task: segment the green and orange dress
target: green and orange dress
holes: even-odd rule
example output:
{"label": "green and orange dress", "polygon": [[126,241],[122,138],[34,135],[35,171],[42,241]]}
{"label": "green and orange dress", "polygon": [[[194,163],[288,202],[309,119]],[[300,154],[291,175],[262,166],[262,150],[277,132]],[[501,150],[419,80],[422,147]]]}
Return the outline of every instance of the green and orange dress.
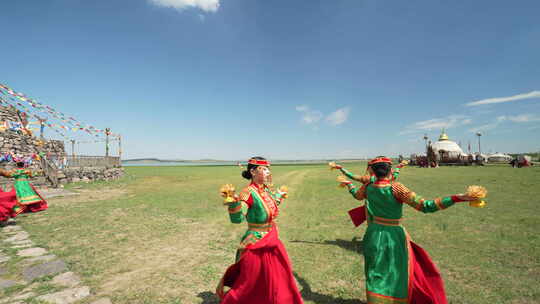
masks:
{"label": "green and orange dress", "polygon": [[366,200],[365,210],[367,219],[368,227],[363,238],[367,300],[369,304],[403,304],[407,303],[436,304],[447,304],[442,278],[437,268],[425,251],[411,240],[405,228],[401,224],[404,203],[421,212],[428,213],[440,211],[452,206],[455,202],[460,201],[456,196],[425,200],[391,178],[377,179],[360,187],[352,186],[348,189],[353,197],[359,200]]}
{"label": "green and orange dress", "polygon": [[[238,201],[229,205],[228,210],[231,223],[247,222],[247,229],[242,238],[236,256],[236,262],[228,268],[220,282],[216,291],[221,300],[221,304],[275,304],[279,303],[298,304],[303,303],[302,299],[293,276],[291,264],[283,243],[279,240],[278,231],[275,220],[279,213],[278,207],[284,199],[280,194],[273,191],[266,185],[252,183],[240,193]],[[224,286],[231,287],[228,292],[224,293]]]}
{"label": "green and orange dress", "polygon": [[47,203],[39,193],[32,185],[29,181],[29,179],[32,175],[31,171],[26,169],[16,169],[10,173],[10,177],[15,179],[14,183],[14,187],[18,206],[17,214],[25,212],[38,212],[47,209],[48,207]]}

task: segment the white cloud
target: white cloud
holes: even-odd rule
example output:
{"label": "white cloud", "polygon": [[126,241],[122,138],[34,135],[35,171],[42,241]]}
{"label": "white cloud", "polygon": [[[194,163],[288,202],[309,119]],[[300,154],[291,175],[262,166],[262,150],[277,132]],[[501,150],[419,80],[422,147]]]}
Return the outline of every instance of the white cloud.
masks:
{"label": "white cloud", "polygon": [[491,130],[496,128],[502,123],[506,121],[510,121],[516,123],[523,123],[540,121],[540,115],[526,114],[520,114],[522,115],[508,116],[504,115],[496,117],[495,121],[469,129],[470,132],[474,133],[478,132]]}
{"label": "white cloud", "polygon": [[482,125],[469,129],[469,132],[473,133],[482,132],[488,131],[496,128],[500,123],[500,121],[497,121],[495,122]]}
{"label": "white cloud", "polygon": [[177,9],[178,10],[182,10],[189,7],[198,8],[204,11],[209,12],[216,12],[220,5],[220,0],[148,0],[149,2],[159,6]]}
{"label": "white cloud", "polygon": [[303,105],[299,106],[296,106],[296,111],[302,113],[302,122],[306,124],[313,124],[318,122],[322,119],[323,115],[320,111],[315,110],[311,110],[309,106]]}
{"label": "white cloud", "polygon": [[475,106],[488,104],[501,103],[521,100],[526,99],[536,98],[540,98],[540,91],[530,91],[532,92],[520,94],[512,96],[504,97],[498,97],[479,100],[471,102],[466,104],[466,106]]}
{"label": "white cloud", "polygon": [[326,117],[326,121],[330,123],[332,125],[338,125],[342,124],[347,121],[350,112],[350,108],[349,107],[345,107],[339,109],[334,112],[333,112]]}
{"label": "white cloud", "polygon": [[466,125],[472,123],[472,119],[471,119],[464,115],[452,115],[445,118],[438,118],[427,120],[417,122],[407,126],[405,128],[403,131],[399,132],[400,135],[432,130],[437,129],[448,129],[462,125]]}
{"label": "white cloud", "polygon": [[344,107],[337,110],[331,113],[326,116],[320,111],[311,109],[308,105],[299,105],[295,107],[296,111],[300,112],[302,115],[301,119],[303,123],[311,125],[315,125],[321,121],[324,117],[325,121],[331,125],[336,126],[342,124],[347,121],[350,111],[350,107]]}
{"label": "white cloud", "polygon": [[508,115],[507,119],[513,122],[519,123],[523,123],[530,122],[540,121],[540,115],[525,114],[521,114],[523,115],[509,116]]}

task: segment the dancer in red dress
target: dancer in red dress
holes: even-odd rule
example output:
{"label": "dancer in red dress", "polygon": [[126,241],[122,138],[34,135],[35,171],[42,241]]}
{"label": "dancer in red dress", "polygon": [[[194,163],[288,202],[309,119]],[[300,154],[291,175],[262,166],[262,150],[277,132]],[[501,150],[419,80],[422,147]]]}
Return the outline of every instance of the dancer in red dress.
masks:
{"label": "dancer in red dress", "polygon": [[[283,187],[278,191],[274,191],[270,188],[268,180],[271,175],[268,161],[260,157],[255,157],[249,160],[247,170],[241,175],[252,182],[238,195],[234,195],[234,189],[231,184],[222,187],[222,195],[226,198],[225,202],[228,207],[231,222],[236,223],[247,222],[248,228],[241,241],[237,255],[237,262],[228,268],[217,289],[217,293],[221,300],[221,304],[303,304],[302,299],[297,287],[292,271],[292,267],[283,243],[279,239],[277,226],[274,221],[278,214],[278,206],[286,198],[287,190]],[[228,292],[223,291],[225,286],[230,287]]]}

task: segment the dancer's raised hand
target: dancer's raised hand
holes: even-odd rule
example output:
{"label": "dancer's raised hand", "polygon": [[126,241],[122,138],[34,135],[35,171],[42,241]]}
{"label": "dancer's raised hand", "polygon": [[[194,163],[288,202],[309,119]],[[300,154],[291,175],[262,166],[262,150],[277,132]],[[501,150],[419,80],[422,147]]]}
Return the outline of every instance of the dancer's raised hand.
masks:
{"label": "dancer's raised hand", "polygon": [[343,168],[343,166],[339,165],[334,162],[329,162],[328,164],[330,168],[330,170],[334,170],[336,169],[338,170]]}

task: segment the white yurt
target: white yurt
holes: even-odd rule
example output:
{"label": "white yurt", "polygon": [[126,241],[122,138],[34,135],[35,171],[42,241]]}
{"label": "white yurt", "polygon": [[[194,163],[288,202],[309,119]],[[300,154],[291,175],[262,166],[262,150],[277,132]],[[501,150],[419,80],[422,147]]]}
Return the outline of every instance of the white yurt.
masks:
{"label": "white yurt", "polygon": [[450,140],[444,129],[443,129],[438,141],[431,144],[431,148],[432,148],[439,162],[446,163],[456,163],[461,161],[462,155],[467,155],[462,150],[459,145],[455,142]]}
{"label": "white yurt", "polygon": [[494,153],[496,154],[492,154],[487,157],[489,163],[509,163],[513,158],[509,155],[501,153]]}

